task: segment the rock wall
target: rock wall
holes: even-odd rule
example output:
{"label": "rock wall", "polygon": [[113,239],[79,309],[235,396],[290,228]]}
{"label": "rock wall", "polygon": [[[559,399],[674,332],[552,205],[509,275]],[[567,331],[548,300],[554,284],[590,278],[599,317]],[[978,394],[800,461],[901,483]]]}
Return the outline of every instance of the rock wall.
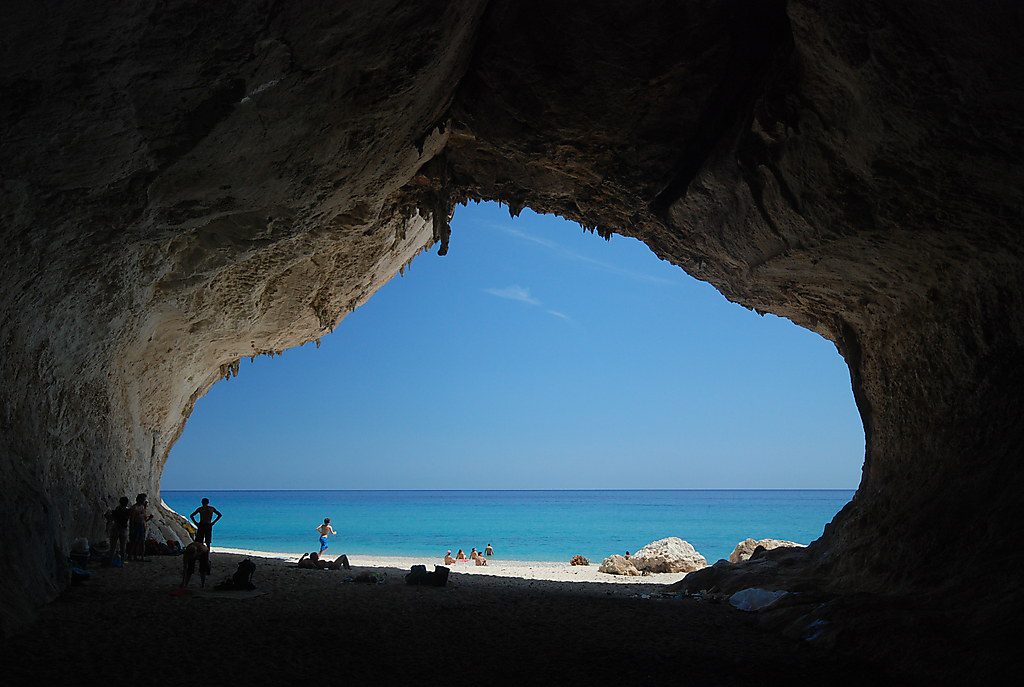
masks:
{"label": "rock wall", "polygon": [[[482,197],[567,217],[602,235],[628,234],[744,306],[782,315],[833,340],[846,359],[868,439],[863,480],[856,497],[807,551],[801,577],[827,589],[919,593],[956,589],[970,599],[1016,589],[1011,573],[1022,556],[1003,544],[1015,530],[1020,477],[1024,277],[1022,162],[1021,10],[1015,3],[766,1],[588,3],[586,8],[531,2],[285,2],[85,4],[12,7],[0,32],[5,69],[0,78],[0,209],[2,213],[0,474],[8,496],[0,506],[0,573],[8,584],[0,605],[6,627],[61,588],[64,546],[73,536],[97,536],[103,508],[119,494],[147,490],[156,503],[162,466],[194,403],[216,380],[236,374],[238,359],[316,341],[427,245],[448,249],[448,215],[456,202]],[[984,583],[962,593],[965,578]]]}
{"label": "rock wall", "polygon": [[7,10],[0,43],[5,67],[0,100],[0,201],[4,246],[0,276],[0,374],[3,380],[0,476],[7,496],[0,506],[0,575],[6,581],[0,616],[7,627],[61,588],[65,546],[76,536],[102,537],[102,513],[121,495],[146,491],[155,505],[165,459],[194,404],[216,381],[237,374],[239,359],[316,342],[432,241],[432,226],[396,193],[426,160],[444,146],[446,136],[437,130],[469,57],[482,9],[473,3],[374,3],[65,3],[56,8],[28,2]]}

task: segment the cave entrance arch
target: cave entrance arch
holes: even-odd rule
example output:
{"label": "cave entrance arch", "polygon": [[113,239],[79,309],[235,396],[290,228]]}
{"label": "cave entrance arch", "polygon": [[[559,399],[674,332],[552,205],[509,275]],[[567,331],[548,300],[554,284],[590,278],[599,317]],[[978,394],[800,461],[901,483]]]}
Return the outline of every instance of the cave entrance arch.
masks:
{"label": "cave entrance arch", "polygon": [[858,494],[799,566],[817,589],[905,594],[949,592],[944,605],[961,620],[956,641],[974,641],[992,628],[1020,625],[1005,597],[1017,599],[1015,538],[1022,485],[1024,312],[1021,158],[1021,17],[1016,3],[693,2],[595,5],[585,13],[556,3],[497,1],[486,3],[215,3],[193,12],[163,4],[101,13],[86,5],[22,3],[5,16],[0,201],[5,248],[0,279],[3,400],[0,473],[11,497],[0,503],[5,523],[0,561],[10,592],[2,601],[4,624],[59,592],[69,539],[102,531],[98,506],[135,484],[149,484],[196,398],[249,354],[281,350],[321,336],[427,244],[446,242],[450,207],[464,199],[487,198],[573,219],[600,232],[630,235],[740,304],[786,317],[834,341],[848,363],[866,434],[866,464]]}
{"label": "cave entrance arch", "polygon": [[[657,522],[623,524],[608,542],[593,541],[576,551],[594,559],[673,534],[686,538],[712,562],[728,556],[736,542],[751,537],[811,542],[851,496],[863,463],[863,432],[849,389],[849,373],[831,344],[778,318],[760,316],[724,300],[717,292],[652,255],[642,243],[618,237],[606,242],[561,219],[525,212],[514,220],[499,204],[471,204],[456,211],[448,256],[422,255],[317,345],[241,363],[238,379],[219,383],[197,405],[161,474],[161,495],[172,508],[187,515],[204,494],[235,514],[220,527],[221,546],[298,552],[306,529],[292,505],[273,520],[274,549],[262,527],[257,542],[247,530],[262,517],[220,490],[447,489],[846,489],[840,495],[824,491],[789,503],[768,492],[750,501],[746,525],[700,516],[686,504],[643,512],[658,515]],[[391,549],[378,535],[379,517],[341,499],[336,506],[356,521],[344,523],[349,554]],[[489,532],[504,557],[566,559],[572,554],[555,548],[521,548],[535,539],[524,535],[511,545],[503,531]],[[420,542],[416,530],[404,534],[410,554],[429,555],[445,542]],[[792,509],[792,522],[770,514],[779,506]],[[309,521],[330,513],[306,513]]]}

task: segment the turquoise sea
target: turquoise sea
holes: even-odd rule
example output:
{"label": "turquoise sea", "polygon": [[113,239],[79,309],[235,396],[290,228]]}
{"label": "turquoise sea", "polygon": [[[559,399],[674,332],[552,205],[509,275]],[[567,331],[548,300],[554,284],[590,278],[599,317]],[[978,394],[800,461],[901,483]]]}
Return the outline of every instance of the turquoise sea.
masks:
{"label": "turquoise sea", "polygon": [[786,539],[806,544],[820,536],[824,527],[853,496],[853,490],[548,490],[530,491],[162,491],[162,497],[173,509],[187,517],[205,496],[225,515],[214,530],[213,545],[276,552],[297,552],[317,549],[316,526],[329,516],[340,536],[331,540],[331,553],[440,557],[448,549],[494,546],[497,556],[504,559],[566,561],[577,553],[594,560],[627,550],[634,551],[652,540],[675,535],[688,541],[711,562],[728,556],[737,542],[748,537]]}

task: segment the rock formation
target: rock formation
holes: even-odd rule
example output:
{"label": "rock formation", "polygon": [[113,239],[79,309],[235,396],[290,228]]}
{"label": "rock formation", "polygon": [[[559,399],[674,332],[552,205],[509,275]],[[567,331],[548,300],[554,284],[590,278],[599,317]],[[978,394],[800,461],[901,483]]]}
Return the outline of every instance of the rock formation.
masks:
{"label": "rock formation", "polygon": [[600,566],[598,572],[615,575],[638,576],[642,573],[634,566],[630,560],[621,555],[616,554],[605,559]]}
{"label": "rock formation", "polygon": [[0,616],[6,629],[62,589],[68,542],[102,534],[102,512],[119,495],[147,491],[157,504],[163,463],[197,400],[217,381],[239,374],[239,360],[317,341],[427,246],[449,249],[449,216],[456,202],[484,198],[562,215],[603,236],[629,235],[745,307],[786,317],[833,341],[848,364],[867,439],[863,477],[855,498],[785,572],[789,580],[831,592],[920,596],[950,591],[945,612],[964,619],[953,639],[995,651],[989,628],[1019,626],[1018,552],[1004,546],[1016,533],[1023,472],[1018,465],[1024,440],[1024,256],[1022,158],[1024,95],[1021,9],[1014,2],[792,0],[560,4],[534,1],[202,3],[13,3],[0,24],[0,237],[0,479],[6,494],[0,505]]}
{"label": "rock formation", "polygon": [[805,545],[789,541],[773,539],[766,539],[756,540],[749,538],[737,543],[733,551],[728,557],[729,563],[738,563],[749,559],[756,549],[760,547],[766,550],[770,550],[782,547],[788,547],[792,548],[796,547],[803,548]]}
{"label": "rock formation", "polygon": [[667,591],[692,594],[705,591],[710,592],[730,594],[749,588],[791,589],[795,591],[805,591],[810,587],[805,580],[799,579],[802,573],[801,566],[806,563],[806,552],[802,549],[791,547],[780,547],[770,550],[763,550],[763,555],[759,555],[735,564],[722,559],[712,565],[700,569],[688,575],[680,581],[668,586]]}
{"label": "rock formation", "polygon": [[634,554],[630,562],[641,572],[658,573],[674,573],[683,572],[690,573],[708,566],[705,558],[695,550],[691,544],[677,537],[669,537],[652,542],[644,546]]}

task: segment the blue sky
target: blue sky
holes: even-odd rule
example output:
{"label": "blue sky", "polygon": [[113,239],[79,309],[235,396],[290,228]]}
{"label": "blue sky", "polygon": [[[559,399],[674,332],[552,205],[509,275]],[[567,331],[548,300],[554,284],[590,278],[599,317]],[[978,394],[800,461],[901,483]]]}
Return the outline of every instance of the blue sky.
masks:
{"label": "blue sky", "polygon": [[172,489],[856,488],[865,451],[863,430],[852,396],[848,370],[832,343],[783,319],[747,311],[653,254],[639,241],[614,235],[609,243],[562,219],[525,212],[514,220],[499,206],[490,203],[457,208],[449,255],[422,254],[402,278],[397,276],[320,343],[286,351],[282,357],[243,360],[239,377],[218,383],[198,404],[169,460],[161,486]]}

